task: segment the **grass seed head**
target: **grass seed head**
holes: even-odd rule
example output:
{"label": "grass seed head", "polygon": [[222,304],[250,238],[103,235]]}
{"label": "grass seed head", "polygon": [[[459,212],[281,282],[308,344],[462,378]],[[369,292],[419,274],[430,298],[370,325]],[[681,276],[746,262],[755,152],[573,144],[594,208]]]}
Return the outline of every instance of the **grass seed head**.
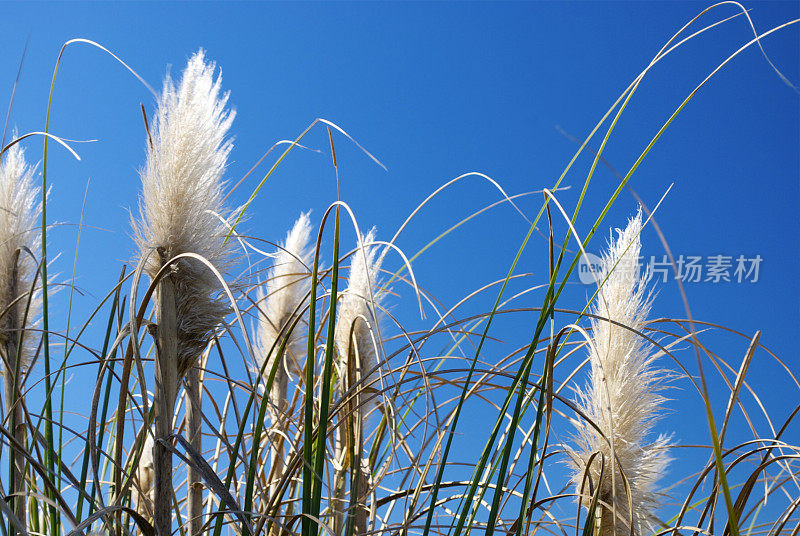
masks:
{"label": "grass seed head", "polygon": [[[592,349],[590,353],[591,374],[589,384],[578,392],[578,406],[597,427],[582,419],[576,421],[578,449],[571,451],[570,459],[578,494],[587,471],[595,486],[600,486],[599,496],[601,501],[616,508],[617,519],[615,524],[611,510],[604,507],[601,533],[605,535],[629,535],[631,530],[626,524],[632,514],[635,535],[643,534],[653,527],[653,511],[657,504],[656,480],[664,471],[669,461],[667,454],[669,439],[662,436],[653,441],[648,438],[661,414],[664,400],[660,393],[665,380],[665,372],[654,366],[654,354],[650,345],[632,330],[642,330],[650,310],[651,298],[638,263],[641,247],[642,216],[640,210],[610,243],[609,250],[602,258],[601,289],[591,313],[600,317],[592,320]],[[591,455],[598,452],[603,455],[605,470],[601,481],[601,457],[597,456],[588,469],[587,463]],[[588,484],[583,490],[582,503],[588,505]],[[631,496],[632,512],[628,507],[626,484]]]}
{"label": "grass seed head", "polygon": [[[38,261],[41,255],[41,238],[39,222],[42,207],[39,188],[34,185],[34,167],[27,163],[23,148],[16,143],[6,151],[0,164],[0,311],[8,310],[0,320],[0,341],[4,346],[12,336],[15,342],[22,328],[36,326],[41,309],[41,298],[40,285],[35,283]],[[28,365],[35,349],[35,342],[32,337],[23,337],[21,370]],[[33,295],[28,308],[28,295],[33,287]],[[27,310],[27,320],[23,326]]]}
{"label": "grass seed head", "polygon": [[[195,253],[205,258],[220,271],[225,271],[231,263],[231,242],[224,241],[228,230],[221,219],[228,215],[223,205],[223,178],[232,144],[227,134],[235,113],[227,109],[228,93],[221,93],[221,76],[215,76],[215,63],[206,61],[202,49],[191,57],[178,85],[167,75],[153,122],[145,167],[140,172],[143,188],[140,200],[140,218],[134,225],[141,255],[146,258],[145,271],[152,279],[168,260],[181,253]],[[229,311],[229,304],[220,294],[221,285],[217,278],[206,266],[194,259],[181,259],[173,264],[172,278],[175,288],[178,329],[178,367],[180,375],[190,368],[223,318]]]}
{"label": "grass seed head", "polygon": [[[264,368],[265,378],[271,373],[272,367],[281,342],[278,337],[285,336],[291,322],[307,302],[311,284],[311,270],[314,254],[313,243],[310,242],[312,229],[308,212],[304,213],[297,219],[282,245],[277,250],[265,285],[257,289],[257,298],[259,310],[257,332],[259,366]],[[306,350],[306,341],[299,322],[288,336],[282,365],[276,373],[280,375],[290,372],[296,374],[300,372]]]}
{"label": "grass seed head", "polygon": [[[358,247],[352,256],[347,289],[341,296],[337,309],[337,319],[335,331],[335,340],[342,363],[346,364],[357,355],[360,363],[360,378],[363,385],[379,389],[379,385],[373,384],[376,374],[365,375],[377,366],[379,357],[377,349],[380,344],[377,327],[380,317],[379,310],[383,294],[377,286],[382,257],[377,257],[378,247],[373,244],[375,237],[374,227],[363,239],[364,247]],[[362,413],[367,414],[374,405],[375,397],[367,395],[368,403],[362,406]]]}

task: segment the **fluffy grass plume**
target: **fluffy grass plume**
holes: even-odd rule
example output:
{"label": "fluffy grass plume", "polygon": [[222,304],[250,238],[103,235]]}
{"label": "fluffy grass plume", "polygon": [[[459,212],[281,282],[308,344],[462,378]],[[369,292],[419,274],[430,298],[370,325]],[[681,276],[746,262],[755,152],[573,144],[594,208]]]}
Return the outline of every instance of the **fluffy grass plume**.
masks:
{"label": "fluffy grass plume", "polygon": [[[353,254],[348,279],[348,287],[342,295],[338,305],[335,340],[342,362],[346,364],[357,356],[359,365],[361,380],[368,390],[373,380],[374,373],[366,376],[371,371],[376,368],[378,361],[377,347],[380,343],[377,336],[378,311],[382,296],[376,284],[383,257],[376,257],[379,248],[372,244],[375,239],[375,229],[371,229],[363,240],[364,247],[358,247]],[[374,403],[375,397],[368,397],[370,403],[361,406],[362,413],[367,414]]]}
{"label": "fluffy grass plume", "polygon": [[[587,470],[594,486],[598,486],[602,512],[600,534],[621,536],[630,534],[629,519],[633,520],[633,531],[637,536],[652,530],[655,521],[653,510],[657,504],[656,482],[669,462],[666,452],[667,439],[662,436],[650,443],[648,437],[661,413],[664,399],[659,393],[663,386],[664,372],[654,367],[654,357],[651,346],[632,330],[641,330],[650,310],[651,301],[638,262],[641,246],[642,215],[640,210],[610,243],[608,252],[603,256],[601,276],[605,279],[592,312],[599,317],[592,320],[593,336],[590,353],[591,375],[589,385],[578,393],[578,406],[597,427],[582,419],[576,421],[578,449],[570,455],[577,491],[588,505],[589,485],[583,483],[590,455],[599,452],[604,460],[605,470],[601,480],[601,457],[597,456]],[[630,493],[632,512],[628,507],[625,481]]]}
{"label": "fluffy grass plume", "polygon": [[[267,378],[271,372],[280,344],[279,338],[285,335],[294,316],[300,313],[311,287],[310,267],[313,263],[314,251],[310,244],[311,228],[309,213],[303,213],[297,220],[287,235],[285,241],[277,250],[265,286],[257,289],[257,298],[260,310],[258,326],[258,352],[259,366],[264,368],[264,374]],[[283,361],[276,372],[275,385],[280,381],[285,382],[287,373],[299,373],[307,346],[299,324],[288,335]]]}
{"label": "fluffy grass plume", "polygon": [[[15,349],[27,313],[27,327],[34,325],[41,308],[41,296],[35,283],[38,258],[40,254],[41,237],[38,220],[41,212],[40,188],[36,187],[33,180],[34,170],[26,161],[23,149],[17,143],[6,152],[0,164],[0,311],[7,311],[0,322],[0,342],[3,348],[8,348],[9,342]],[[35,350],[31,337],[23,337],[20,370],[25,370]],[[28,294],[33,287],[34,293],[28,306]],[[16,359],[16,355],[6,357]]]}
{"label": "fluffy grass plume", "polygon": [[[220,270],[224,270],[231,261],[230,242],[223,241],[227,230],[220,218],[227,214],[223,206],[223,178],[232,144],[227,134],[235,114],[226,108],[228,94],[220,92],[221,77],[214,77],[215,63],[206,61],[201,49],[191,57],[178,86],[167,76],[154,120],[144,169],[140,172],[143,188],[140,203],[141,222],[134,222],[141,255],[147,258],[145,271],[152,279],[166,261],[181,253],[194,253],[203,257]],[[227,302],[219,296],[220,282],[207,267],[192,259],[183,259],[177,262],[172,277],[174,282],[178,325],[178,371],[181,376],[189,369],[203,349],[210,335],[229,310]]]}

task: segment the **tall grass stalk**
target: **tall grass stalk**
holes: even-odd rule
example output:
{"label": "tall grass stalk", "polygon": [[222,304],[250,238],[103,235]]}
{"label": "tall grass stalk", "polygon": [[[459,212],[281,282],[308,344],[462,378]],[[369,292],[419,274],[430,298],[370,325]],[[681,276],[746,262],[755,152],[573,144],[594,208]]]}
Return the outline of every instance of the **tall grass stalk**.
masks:
{"label": "tall grass stalk", "polygon": [[[203,387],[201,369],[195,365],[187,372],[185,380],[186,402],[186,430],[187,438],[192,449],[196,452],[202,454],[203,450],[202,441],[202,399]],[[202,534],[203,516],[203,488],[201,472],[192,464],[187,469],[187,517],[189,525],[189,534],[198,535]]]}
{"label": "tall grass stalk", "polygon": [[[156,413],[154,496],[154,518],[157,531],[161,534],[171,533],[171,510],[173,497],[171,440],[174,408],[180,380],[194,367],[201,352],[229,309],[227,302],[219,296],[220,283],[205,265],[189,258],[172,261],[177,256],[187,253],[198,254],[219,269],[225,270],[230,262],[230,245],[224,241],[226,231],[220,218],[226,215],[222,202],[222,179],[232,144],[225,137],[235,114],[226,110],[227,94],[220,94],[220,77],[214,77],[215,65],[206,61],[202,50],[191,57],[177,88],[168,75],[159,102],[148,147],[146,164],[141,173],[143,188],[140,220],[133,222],[141,252],[141,264],[156,287],[156,380],[154,405]],[[188,487],[193,517],[191,536],[199,534],[202,499],[196,473],[190,472]],[[195,428],[186,431],[194,439],[193,448],[198,448],[201,435],[199,413],[199,396],[188,396],[188,413]]]}
{"label": "tall grass stalk", "polygon": [[[313,249],[310,244],[311,226],[309,215],[305,213],[299,217],[274,255],[273,263],[264,287],[259,286],[257,291],[258,317],[258,338],[257,353],[259,369],[267,377],[274,372],[272,387],[268,394],[272,433],[269,438],[270,480],[269,484],[270,496],[277,493],[282,475],[285,437],[288,432],[287,419],[287,390],[290,377],[298,378],[303,368],[306,342],[299,326],[291,329],[293,322],[300,314],[307,302],[311,285],[310,267],[313,263]],[[280,359],[276,359],[280,352],[282,340],[286,342]]]}
{"label": "tall grass stalk", "polygon": [[[24,447],[26,443],[26,424],[23,412],[22,382],[36,349],[33,332],[28,331],[36,326],[41,307],[41,296],[40,287],[37,283],[37,260],[40,255],[40,237],[37,227],[37,220],[41,212],[40,191],[33,183],[34,169],[26,161],[23,149],[18,145],[13,145],[5,154],[0,162],[0,353],[4,385],[5,421],[17,445]],[[24,523],[26,518],[25,462],[17,451],[18,447],[9,445],[9,492],[14,513],[19,521]]]}
{"label": "tall grass stalk", "polygon": [[379,391],[375,381],[379,360],[378,313],[382,294],[376,285],[383,257],[377,257],[378,250],[374,243],[376,231],[372,228],[358,245],[352,257],[347,289],[341,295],[337,316],[335,337],[338,356],[339,395],[342,401],[350,399],[340,411],[334,453],[337,469],[334,477],[335,487],[332,502],[334,532],[339,535],[344,527],[346,475],[352,474],[350,494],[352,525],[351,529],[356,534],[365,534],[368,514],[365,499],[370,474],[368,460],[363,454],[364,426],[367,417],[377,405],[376,401]]}

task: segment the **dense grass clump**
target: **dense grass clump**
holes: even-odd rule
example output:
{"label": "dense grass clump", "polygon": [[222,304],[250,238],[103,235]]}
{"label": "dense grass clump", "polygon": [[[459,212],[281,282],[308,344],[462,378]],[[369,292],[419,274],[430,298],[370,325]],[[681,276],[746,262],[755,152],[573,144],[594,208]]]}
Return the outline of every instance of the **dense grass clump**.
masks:
{"label": "dense grass clump", "polygon": [[[773,355],[757,330],[751,337],[699,319],[660,317],[652,286],[637,263],[645,230],[658,210],[644,202],[626,224],[607,217],[644,158],[714,71],[669,116],[594,215],[582,207],[602,152],[643,79],[663,58],[720,21],[698,28],[695,18],[671,38],[586,137],[560,177],[540,187],[541,203],[533,215],[522,211],[496,182],[476,172],[453,179],[421,202],[391,240],[381,241],[374,227],[364,234],[348,204],[337,198],[312,221],[309,211],[283,228],[256,232],[258,215],[251,205],[267,180],[310,131],[324,127],[335,177],[338,170],[335,140],[355,141],[330,120],[316,120],[280,154],[242,207],[230,207],[227,163],[236,150],[228,133],[234,119],[219,71],[202,50],[193,55],[177,81],[167,76],[152,113],[144,109],[142,188],[130,249],[134,261],[121,267],[119,279],[77,331],[51,313],[47,216],[48,140],[71,145],[46,131],[41,189],[22,149],[23,135],[1,149],[0,172],[0,351],[4,385],[0,485],[3,534],[318,535],[521,535],[796,534],[800,531],[800,471],[795,399],[780,408],[765,407],[747,376],[756,355],[800,390],[795,370]],[[477,289],[465,288],[463,300],[445,304],[415,273],[419,255],[449,233],[497,205],[509,205],[523,216],[529,229],[511,266],[498,266],[497,279]],[[431,199],[468,176],[488,181],[502,197],[462,220],[412,255],[396,246],[397,236]],[[682,443],[682,430],[663,429],[661,417],[678,406],[701,408],[708,428],[703,444]],[[590,243],[607,251],[588,299],[577,299],[565,291]],[[571,210],[558,199],[567,175],[583,152],[592,152],[592,163],[578,185],[581,199]],[[90,409],[78,419],[64,395],[67,372],[97,381],[75,393]],[[524,252],[531,250],[547,261],[548,271],[533,283],[523,274]],[[717,356],[712,333],[732,338],[741,348],[740,356]],[[719,67],[770,34],[798,20],[757,35]],[[608,244],[602,244],[603,231],[619,227]],[[63,362],[56,361],[52,347],[64,349]],[[458,283],[459,270],[446,271]]]}

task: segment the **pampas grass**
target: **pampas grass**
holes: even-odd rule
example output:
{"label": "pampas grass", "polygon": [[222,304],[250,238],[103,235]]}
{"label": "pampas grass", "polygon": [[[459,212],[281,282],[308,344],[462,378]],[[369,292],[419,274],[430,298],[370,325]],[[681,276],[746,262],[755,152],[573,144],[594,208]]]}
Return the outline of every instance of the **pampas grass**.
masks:
{"label": "pampas grass", "polygon": [[[264,377],[264,383],[274,373],[272,388],[268,394],[273,432],[273,436],[270,440],[270,471],[274,476],[270,483],[270,490],[275,493],[283,467],[283,447],[286,428],[287,388],[290,374],[300,375],[307,343],[300,324],[291,325],[302,314],[311,286],[310,268],[313,264],[313,249],[310,244],[311,226],[309,213],[303,213],[295,222],[282,245],[278,248],[264,288],[260,285],[257,290],[258,319],[257,334],[257,350],[258,366]],[[283,342],[283,352],[277,360]]]}
{"label": "pampas grass", "polygon": [[[41,306],[40,286],[36,283],[41,240],[38,225],[38,219],[41,212],[40,189],[34,186],[33,178],[34,168],[27,163],[23,149],[18,145],[13,145],[5,154],[0,162],[0,349],[5,398],[6,422],[16,441],[21,445],[25,444],[25,426],[23,417],[21,394],[23,374],[27,371],[36,348],[35,337],[28,330],[36,326]],[[9,492],[16,495],[13,499],[14,511],[18,519],[25,520],[25,499],[23,495],[24,463],[12,448],[11,455],[12,473]]]}
{"label": "pampas grass", "polygon": [[[233,142],[226,136],[236,113],[226,109],[228,94],[221,94],[221,77],[214,77],[215,64],[206,61],[202,50],[191,57],[177,87],[170,77],[166,78],[154,120],[145,167],[141,172],[142,188],[139,220],[133,222],[146,274],[153,279],[168,260],[185,253],[197,254],[222,271],[229,267],[231,260],[231,243],[224,241],[228,229],[220,218],[228,215],[223,206],[223,177]],[[184,258],[172,263],[171,277],[174,282],[178,324],[178,371],[181,376],[193,365],[222,319],[230,310],[229,304],[219,296],[221,285],[216,276],[202,263]]]}
{"label": "pampas grass", "polygon": [[600,535],[616,536],[649,534],[656,528],[654,510],[658,502],[656,482],[663,474],[669,462],[666,449],[669,443],[666,437],[660,436],[653,442],[648,437],[663,413],[664,399],[660,393],[664,386],[665,371],[656,368],[653,350],[638,333],[644,326],[652,304],[646,283],[639,266],[641,247],[642,216],[640,210],[611,242],[607,253],[603,256],[598,297],[593,310],[590,359],[591,371],[590,382],[586,388],[578,391],[578,406],[589,420],[575,420],[578,446],[570,458],[573,467],[576,492],[586,507],[591,503],[592,490],[596,488],[601,505]]}
{"label": "pampas grass", "polygon": [[355,416],[350,419],[340,418],[334,453],[339,468],[335,477],[336,487],[332,505],[334,513],[333,530],[338,533],[343,529],[345,504],[344,495],[345,489],[344,480],[348,467],[352,467],[352,474],[350,491],[353,508],[351,512],[352,530],[357,534],[363,534],[367,529],[367,512],[365,499],[370,483],[370,470],[368,459],[363,455],[365,419],[377,405],[375,382],[381,376],[378,369],[380,341],[378,326],[380,320],[379,311],[383,295],[377,285],[383,257],[376,257],[379,248],[374,244],[375,232],[373,227],[357,246],[352,256],[347,288],[340,297],[335,328],[335,342],[339,357],[337,369],[339,376],[338,386],[342,400],[351,397],[343,407],[343,414]]}
{"label": "pampas grass", "polygon": [[[5,349],[10,344],[14,346],[21,340],[19,371],[26,371],[35,348],[33,337],[24,337],[24,329],[35,325],[41,309],[41,295],[36,280],[41,238],[38,219],[41,212],[40,189],[34,185],[33,178],[34,168],[26,162],[24,150],[18,145],[14,145],[6,152],[0,165],[0,307],[3,312],[2,321],[3,328],[0,332],[0,343]],[[4,363],[2,373],[7,376],[6,369],[14,371],[16,363]],[[16,351],[7,359],[17,360]]]}
{"label": "pampas grass", "polygon": [[[134,223],[145,273],[155,282],[163,267],[169,263],[169,270],[160,281],[156,291],[158,330],[158,345],[156,369],[156,409],[157,438],[155,458],[155,525],[162,534],[170,532],[172,485],[171,456],[163,443],[169,440],[178,381],[187,373],[187,403],[190,423],[187,432],[192,448],[201,451],[199,372],[189,373],[214,332],[230,309],[228,303],[220,296],[221,284],[216,275],[204,264],[193,258],[172,259],[183,254],[196,254],[221,271],[226,270],[231,262],[231,248],[225,237],[222,179],[232,145],[226,135],[235,115],[226,109],[228,95],[220,93],[221,78],[214,76],[215,64],[206,62],[202,50],[191,57],[177,87],[167,76],[158,106],[149,143],[145,167],[141,173],[143,186],[139,221]],[[198,535],[202,524],[202,497],[198,474],[190,467],[187,485],[189,489],[188,510],[192,536]]]}
{"label": "pampas grass", "polygon": [[[472,172],[447,181],[415,207],[388,244],[376,241],[373,229],[340,257],[342,214],[357,229],[357,211],[348,204],[349,183],[332,198],[317,230],[305,213],[248,237],[247,222],[278,219],[284,208],[311,203],[314,196],[278,189],[262,204],[255,197],[271,186],[290,150],[315,147],[316,126],[325,125],[332,158],[331,178],[350,182],[345,158],[337,158],[333,140],[353,138],[334,123],[320,119],[284,147],[259,183],[248,174],[227,194],[246,197],[247,219],[226,209],[223,178],[233,148],[228,135],[233,117],[214,65],[200,52],[191,57],[179,79],[167,78],[148,128],[139,212],[133,224],[138,250],[135,273],[126,265],[108,292],[96,292],[97,272],[80,273],[76,246],[75,301],[91,301],[92,313],[79,321],[71,300],[61,323],[61,302],[44,303],[42,329],[38,331],[39,287],[46,299],[48,286],[37,282],[39,196],[20,149],[8,145],[0,167],[0,305],[4,308],[0,345],[13,430],[0,425],[4,468],[0,475],[0,533],[63,536],[84,534],[334,536],[532,535],[637,536],[711,534],[723,536],[776,536],[800,531],[800,448],[797,444],[796,364],[773,354],[767,345],[776,332],[750,335],[698,320],[664,318],[634,260],[641,254],[642,214],[625,223],[617,206],[634,171],[672,121],[672,115],[609,195],[592,176],[643,78],[664,57],[660,52],[602,119],[561,176],[539,201],[520,192],[509,197],[494,179]],[[575,273],[581,251],[604,247],[594,233],[621,224],[604,255],[602,284],[588,306]],[[466,215],[458,202],[435,208],[431,202],[469,176],[483,181],[501,195]],[[239,274],[232,254],[262,255],[253,242],[280,243],[263,280],[253,284],[251,258]],[[508,236],[524,235],[515,257],[500,239],[484,248],[498,228],[493,211],[516,207],[521,227],[499,229]],[[596,133],[602,137],[577,199],[561,193],[575,174]],[[662,49],[676,54],[685,41],[705,38],[719,21],[700,28],[689,24]],[[660,420],[670,406],[679,411],[708,410],[708,419]],[[405,198],[390,194],[366,198],[371,213]],[[420,234],[405,233],[425,210],[439,210]],[[779,381],[789,405],[759,393]],[[478,287],[463,288],[466,279],[496,267]],[[51,367],[49,351],[63,343],[64,361]],[[675,387],[675,403],[663,399],[667,376]],[[403,261],[398,267],[384,257],[391,248]],[[39,232],[48,232],[46,197]],[[451,239],[464,239],[465,249],[450,251]],[[428,236],[426,232],[443,221],[449,226]],[[142,273],[151,285],[141,294]],[[674,446],[664,433],[682,437]],[[592,329],[583,328],[588,310]]]}

